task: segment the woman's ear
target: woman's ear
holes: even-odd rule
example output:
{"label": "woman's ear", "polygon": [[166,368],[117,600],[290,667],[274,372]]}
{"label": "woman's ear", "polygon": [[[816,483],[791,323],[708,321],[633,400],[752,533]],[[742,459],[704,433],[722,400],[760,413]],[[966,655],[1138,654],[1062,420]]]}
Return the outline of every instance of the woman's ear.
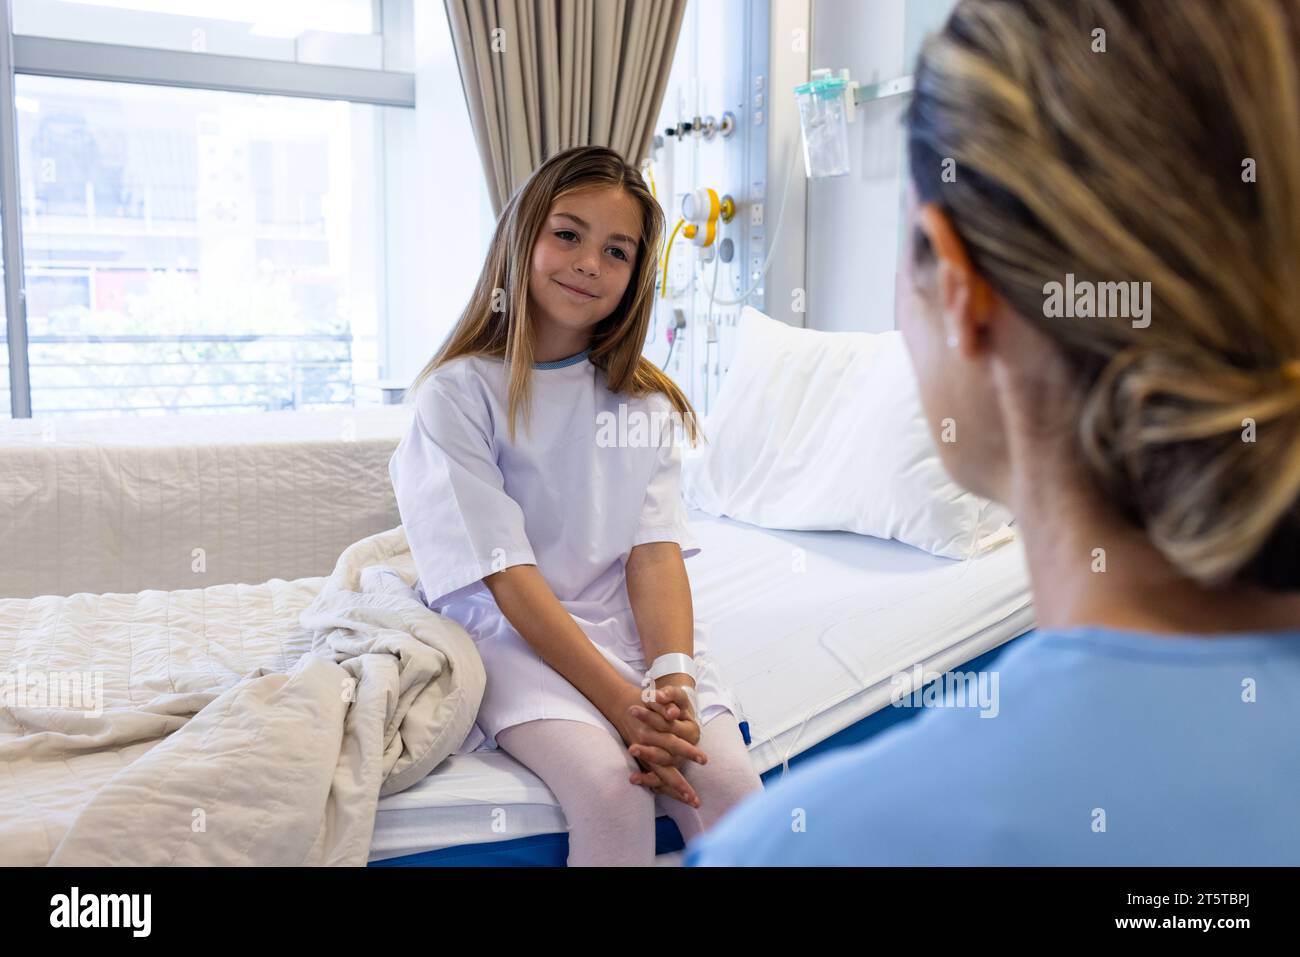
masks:
{"label": "woman's ear", "polygon": [[956,232],[948,215],[934,203],[926,203],[920,207],[917,219],[918,226],[928,242],[936,261],[936,291],[948,344],[970,357],[978,356],[985,350],[986,336],[994,312],[996,296],[986,281],[975,272],[966,247]]}

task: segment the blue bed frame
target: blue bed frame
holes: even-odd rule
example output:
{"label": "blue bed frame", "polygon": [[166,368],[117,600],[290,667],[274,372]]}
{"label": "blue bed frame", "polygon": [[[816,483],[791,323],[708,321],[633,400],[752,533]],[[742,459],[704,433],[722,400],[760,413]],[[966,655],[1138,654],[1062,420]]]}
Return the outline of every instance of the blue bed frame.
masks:
{"label": "blue bed frame", "polygon": [[[558,832],[493,843],[465,845],[418,853],[369,863],[370,867],[532,867],[565,866],[568,854],[568,833]],[[884,707],[790,759],[789,765],[793,766],[831,750],[859,744],[895,725],[916,718],[924,709]],[[656,855],[681,850],[685,846],[675,822],[666,815],[656,820]],[[984,670],[1008,648],[1029,635],[1032,630],[999,646],[961,666],[965,670]],[[783,772],[779,765],[761,776],[765,784]]]}

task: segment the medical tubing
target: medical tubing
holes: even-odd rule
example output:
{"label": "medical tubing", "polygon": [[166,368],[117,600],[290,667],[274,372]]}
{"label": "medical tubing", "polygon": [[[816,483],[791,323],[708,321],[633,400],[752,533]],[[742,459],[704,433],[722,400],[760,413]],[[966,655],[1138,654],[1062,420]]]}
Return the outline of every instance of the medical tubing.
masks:
{"label": "medical tubing", "polygon": [[657,190],[652,170],[653,166],[652,160],[647,159],[643,165],[643,171],[648,179],[653,198],[657,199]]}
{"label": "medical tubing", "polygon": [[795,148],[791,153],[787,170],[787,174],[773,234],[773,239],[769,247],[769,251],[757,278],[751,286],[737,298],[733,300],[725,299],[720,299],[716,302],[721,305],[734,305],[743,303],[764,279],[768,271],[781,234],[780,230],[786,205],[790,183],[798,155],[800,140],[797,135],[793,140]]}
{"label": "medical tubing", "polygon": [[684,217],[679,219],[669,238],[663,260],[663,265],[661,287],[661,298],[666,298],[668,286],[667,276],[672,246],[678,232],[686,221]]}
{"label": "medical tubing", "polygon": [[[962,558],[953,560],[957,570],[951,578],[942,585],[946,589],[951,589],[965,579],[976,561],[996,550],[1009,545],[1015,539],[1003,541],[984,549],[977,547],[981,538],[978,533],[985,513],[993,504],[989,501],[978,511],[973,545]],[[770,745],[780,757],[783,777],[789,770],[789,760],[798,753],[796,749],[811,718],[825,710],[828,702],[822,699],[804,715],[784,748],[778,747],[775,735],[766,735],[760,743]],[[837,622],[822,629],[817,636],[817,645],[830,654],[857,685],[857,689],[831,703],[838,704],[857,694],[864,693],[882,682],[867,685],[854,668],[845,662],[827,641],[828,635],[843,622]],[[964,607],[945,618],[934,630],[944,633],[965,621],[967,611]],[[897,608],[909,595],[892,602],[880,605],[870,610],[872,615],[885,608]],[[914,664],[928,667],[930,661],[954,645],[945,648],[928,658],[925,662],[918,661]],[[993,648],[986,648],[974,657],[987,653]],[[910,688],[908,692],[919,692],[921,688]],[[992,647],[999,647],[1010,638]],[[751,737],[755,730],[751,724]],[[814,742],[811,747],[821,742]],[[967,640],[976,636],[968,636]]]}
{"label": "medical tubing", "polygon": [[712,342],[709,338],[709,333],[713,320],[713,312],[718,276],[721,264],[721,259],[715,252],[713,278],[710,288],[709,301],[706,313],[706,347],[704,385],[705,411],[706,416],[709,412],[710,398],[710,378],[711,374],[709,364]]}

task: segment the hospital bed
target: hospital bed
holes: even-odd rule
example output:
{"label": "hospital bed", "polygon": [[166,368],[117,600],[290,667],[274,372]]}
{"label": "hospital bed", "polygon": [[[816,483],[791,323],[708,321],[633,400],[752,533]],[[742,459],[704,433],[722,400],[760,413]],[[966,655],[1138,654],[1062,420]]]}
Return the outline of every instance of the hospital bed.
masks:
{"label": "hospital bed", "polygon": [[[913,711],[890,707],[894,676],[920,664],[927,673],[956,669],[1031,628],[1032,616],[1022,551],[1014,539],[965,561],[939,557],[901,543],[843,531],[776,531],[693,511],[691,521],[702,551],[687,561],[697,616],[708,631],[711,654],[741,708],[755,767],[770,778],[801,757],[864,735]],[[22,665],[75,674],[89,668],[105,673],[104,707],[139,712],[152,700],[160,707],[220,715],[215,699],[249,685],[251,675],[292,673],[313,644],[298,615],[314,601],[326,579],[312,577],[253,585],[223,584],[199,589],[0,600],[0,670]],[[445,864],[563,864],[567,854],[566,822],[552,794],[538,778],[503,751],[448,755],[401,790],[370,797],[372,826],[351,860],[382,865]],[[42,767],[14,765],[0,794],[0,860],[45,863],[70,831],[85,842],[127,832],[113,790],[135,793],[123,775],[147,775],[146,762],[162,755],[152,738],[65,756]],[[247,757],[231,757],[253,742],[211,737],[203,730],[202,745],[188,757],[192,769],[226,763],[232,774],[255,775]],[[105,863],[126,863],[136,853],[171,860],[162,834],[147,822],[135,821],[140,843]],[[682,845],[674,823],[665,816],[658,821],[659,849],[669,853]],[[308,730],[292,712],[279,715],[289,748]],[[224,844],[205,842],[191,851],[230,863]],[[185,797],[182,782],[163,777],[159,796]],[[207,802],[202,780],[189,783],[197,806]],[[86,814],[91,799],[110,801],[107,808]],[[322,703],[315,697],[305,701],[304,720]]]}
{"label": "hospital bed", "polygon": [[[0,428],[0,473],[10,494],[0,504],[0,526],[26,548],[0,572],[0,670],[28,661],[72,670],[116,649],[135,648],[127,676],[107,683],[109,708],[177,689],[216,694],[234,687],[255,668],[287,671],[312,642],[297,622],[346,546],[398,524],[385,463],[409,422],[410,408],[378,409],[185,421],[38,424],[16,422]],[[809,755],[863,738],[916,711],[891,707],[892,677],[920,665],[925,672],[984,667],[997,650],[1032,627],[1029,582],[1020,545],[1012,535],[958,560],[888,538],[846,531],[781,531],[693,510],[690,518],[703,551],[686,562],[698,620],[707,623],[711,655],[738,701],[754,764],[768,781]],[[466,864],[562,864],[567,856],[565,822],[555,799],[540,780],[502,751],[450,755],[413,785],[378,798],[368,857],[371,865]],[[62,805],[44,807],[31,833],[51,841],[77,818],[85,790],[109,781],[124,756],[97,762],[92,754],[67,776]],[[794,381],[789,349],[770,362],[799,394],[828,385],[824,362],[808,360],[817,375]],[[870,381],[840,385],[868,398],[860,407],[887,410],[891,378],[874,374]],[[675,825],[665,816],[657,822],[660,852],[682,846]],[[715,446],[754,429],[741,423],[714,431]],[[893,463],[910,492],[918,487],[914,465]],[[864,476],[850,468],[860,497],[894,492],[862,491]],[[896,450],[907,443],[891,433],[880,447]],[[745,387],[746,394],[774,395],[775,389]],[[828,397],[818,408],[842,409]],[[139,646],[147,623],[150,645]],[[880,422],[903,421],[881,412]]]}
{"label": "hospital bed", "polygon": [[[767,781],[783,773],[791,762],[830,746],[856,741],[914,711],[891,706],[892,677],[921,664],[923,672],[941,673],[967,665],[983,668],[996,649],[1032,628],[1033,616],[1022,549],[1015,539],[964,562],[941,558],[899,542],[839,531],[780,532],[693,511],[690,518],[703,551],[686,562],[697,618],[708,625],[710,651],[743,710],[753,761]],[[379,802],[370,856],[372,866],[459,866],[562,865],[568,853],[564,819],[556,800],[539,778],[502,751],[483,751],[450,757],[419,783]],[[665,814],[656,822],[659,854],[682,847],[676,826]]]}

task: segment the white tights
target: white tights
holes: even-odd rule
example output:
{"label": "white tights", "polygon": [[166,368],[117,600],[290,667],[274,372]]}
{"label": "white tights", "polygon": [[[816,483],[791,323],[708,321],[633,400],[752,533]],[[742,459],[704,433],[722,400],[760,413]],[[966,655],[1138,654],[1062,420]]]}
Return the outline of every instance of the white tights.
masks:
{"label": "white tights", "polygon": [[702,728],[699,746],[709,758],[705,765],[683,760],[679,768],[701,801],[698,809],[629,781],[629,775],[640,767],[627,750],[626,745],[607,731],[582,722],[563,719],[538,719],[504,729],[495,736],[499,746],[539,776],[555,795],[568,822],[570,866],[651,866],[655,855],[655,818],[658,809],[671,816],[688,844],[749,793],[763,789],[733,715],[726,710],[712,717]]}

